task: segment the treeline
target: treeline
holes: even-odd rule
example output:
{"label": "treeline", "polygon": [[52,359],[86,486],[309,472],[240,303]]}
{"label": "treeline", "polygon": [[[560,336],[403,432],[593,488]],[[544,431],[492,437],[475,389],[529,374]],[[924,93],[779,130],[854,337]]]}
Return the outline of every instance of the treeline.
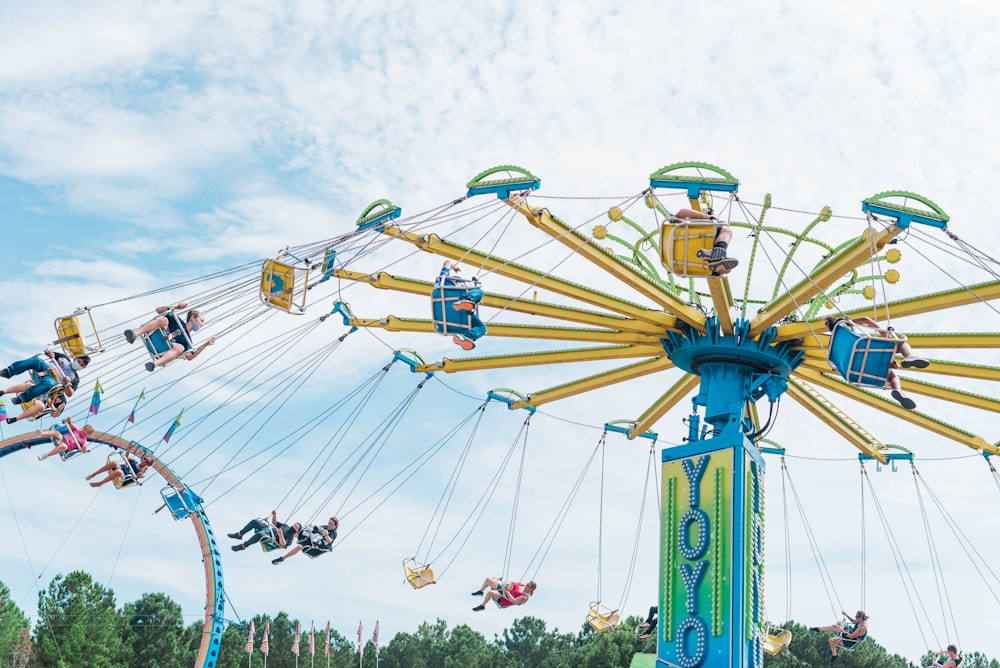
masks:
{"label": "treeline", "polygon": [[[185,626],[180,606],[162,593],[145,594],[137,601],[117,607],[113,592],[97,583],[84,571],[57,576],[39,596],[38,619],[33,630],[24,612],[11,600],[8,588],[0,582],[0,667],[14,668],[189,668],[194,665],[202,634],[202,619]],[[413,633],[399,633],[381,644],[379,668],[627,668],[636,652],[655,653],[655,640],[637,640],[634,629],[641,619],[634,615],[613,631],[598,635],[585,625],[576,634],[549,630],[543,620],[529,616],[516,619],[492,641],[464,624],[450,629],[444,620],[421,623]],[[283,611],[271,616],[255,615],[254,652],[249,658],[245,651],[249,628],[230,624],[224,631],[217,668],[264,667],[264,658],[259,649],[266,621],[270,625],[268,668],[295,668],[297,658],[292,652],[296,621]],[[790,648],[776,657],[765,657],[767,668],[815,667],[829,664],[828,634],[811,632],[796,623],[790,624],[794,639]],[[871,637],[852,653],[844,653],[836,665],[840,668],[918,668],[901,657],[889,654]],[[356,645],[331,629],[329,665],[325,653],[325,629],[315,629],[315,666],[350,668],[360,665]],[[962,668],[1000,668],[1000,662],[971,652]],[[310,666],[308,628],[303,625],[298,666]],[[375,666],[375,647],[369,639],[364,650],[364,665]],[[933,657],[926,655],[920,665],[929,665]]]}

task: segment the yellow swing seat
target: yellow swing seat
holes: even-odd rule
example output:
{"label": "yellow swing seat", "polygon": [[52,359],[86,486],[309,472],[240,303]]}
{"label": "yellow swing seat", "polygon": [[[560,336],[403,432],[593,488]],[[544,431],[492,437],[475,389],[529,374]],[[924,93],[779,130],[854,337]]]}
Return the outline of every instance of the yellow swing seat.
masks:
{"label": "yellow swing seat", "polygon": [[[100,352],[104,350],[91,313],[90,309],[79,309],[70,315],[57,318],[54,323],[57,339],[53,342],[59,345],[68,356],[75,357],[92,353]],[[81,314],[86,314],[89,321],[89,332],[93,337],[96,343],[88,344],[80,318]]]}
{"label": "yellow swing seat", "polygon": [[662,264],[679,277],[710,277],[714,274],[708,264],[707,258],[699,257],[699,251],[706,255],[712,251],[716,234],[716,228],[723,224],[718,221],[686,221],[680,218],[679,222],[664,222],[661,227],[660,251]]}
{"label": "yellow swing seat", "polygon": [[600,601],[590,602],[590,608],[585,622],[600,634],[613,629],[620,623],[620,614],[618,610],[614,610],[604,605]]}
{"label": "yellow swing seat", "polygon": [[792,634],[790,630],[783,629],[767,625],[762,633],[762,645],[763,651],[770,655],[776,655],[780,653],[789,646],[792,640]]}
{"label": "yellow swing seat", "polygon": [[420,563],[416,559],[411,557],[403,560],[404,571],[408,581],[415,590],[431,584],[436,584],[435,574],[429,565]]}
{"label": "yellow swing seat", "polygon": [[284,255],[280,253],[274,258],[265,260],[262,269],[260,291],[260,299],[264,305],[280,309],[286,312],[298,315],[304,314],[306,307],[306,295],[308,287],[309,266],[296,266],[279,260]]}

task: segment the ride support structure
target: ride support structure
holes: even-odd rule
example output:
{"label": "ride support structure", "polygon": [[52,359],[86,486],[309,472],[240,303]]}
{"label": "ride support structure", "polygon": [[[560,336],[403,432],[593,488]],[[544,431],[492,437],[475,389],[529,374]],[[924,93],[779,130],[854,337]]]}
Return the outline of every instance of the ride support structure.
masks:
{"label": "ride support structure", "polygon": [[762,635],[765,622],[763,599],[764,537],[763,460],[753,437],[755,427],[746,407],[764,396],[773,404],[786,391],[788,374],[800,364],[804,355],[789,342],[774,343],[775,328],[766,329],[759,338],[749,338],[750,321],[737,320],[732,334],[724,335],[717,318],[708,318],[704,334],[690,328],[683,335],[671,332],[662,341],[675,365],[701,378],[700,392],[692,399],[695,411],[688,421],[687,444],[662,450],[662,503],[660,543],[659,619],[657,645],[658,665],[686,668],[725,667],[756,668],[763,665]]}

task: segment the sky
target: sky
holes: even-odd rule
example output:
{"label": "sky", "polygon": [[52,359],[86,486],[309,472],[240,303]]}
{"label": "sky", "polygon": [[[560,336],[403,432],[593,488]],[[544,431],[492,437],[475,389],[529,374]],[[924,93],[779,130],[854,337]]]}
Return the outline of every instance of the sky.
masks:
{"label": "sky", "polygon": [[[420,546],[469,436],[465,421],[494,387],[532,392],[579,376],[559,367],[433,376],[360,483],[340,482],[346,465],[313,459],[347,418],[333,416],[307,435],[295,431],[380,371],[397,348],[413,348],[428,360],[459,354],[443,337],[360,331],[321,361],[309,354],[347,331],[335,318],[316,325],[333,297],[348,298],[357,315],[427,317],[419,299],[330,283],[314,292],[304,317],[271,312],[248,325],[236,326],[238,315],[261,311],[252,279],[222,296],[205,296],[210,283],[180,284],[232,266],[254,267],[283,248],[344,235],[369,202],[388,197],[411,216],[453,202],[473,175],[497,164],[519,164],[542,178],[541,201],[560,217],[588,227],[610,206],[645,189],[651,172],[671,162],[699,159],[737,174],[747,203],[775,197],[775,224],[802,226],[824,204],[843,216],[821,234],[840,241],[859,233],[861,199],[898,188],[925,194],[951,214],[951,231],[992,257],[1000,237],[984,214],[997,165],[995,24],[1000,10],[988,4],[754,3],[437,3],[432,11],[414,3],[179,2],[7,3],[0,7],[0,209],[4,226],[0,359],[15,360],[36,353],[53,339],[52,319],[88,304],[109,341],[82,384],[100,379],[107,395],[92,424],[117,434],[141,389],[152,395],[126,435],[152,447],[183,408],[183,427],[156,451],[202,495],[223,553],[228,619],[281,610],[352,637],[359,619],[386,637],[436,618],[469,625],[490,637],[511,622],[494,610],[472,613],[468,591],[503,568],[513,498],[521,490],[510,572],[521,575],[600,439],[602,422],[635,417],[651,387],[618,387],[547,407],[532,417],[521,487],[508,477],[439,585],[415,592],[403,583],[400,561]],[[789,449],[788,468],[841,600],[825,601],[811,551],[789,500],[790,561],[785,559],[780,462],[768,458],[768,614],[825,624],[840,610],[866,606],[878,642],[912,659],[957,637],[964,648],[1000,657],[1000,643],[988,624],[1000,604],[945,528],[935,531],[953,544],[941,560],[956,620],[927,603],[938,636],[915,620],[881,528],[869,511],[864,552],[860,540],[861,493],[855,451],[790,401],[771,437]],[[89,571],[127,602],[150,590],[167,591],[192,621],[202,616],[204,580],[190,526],[157,514],[159,480],[137,490],[92,492],[81,479],[104,455],[40,463],[24,453],[3,460],[0,524],[21,539],[0,545],[0,578],[32,617],[39,584],[76,567]],[[622,598],[637,528],[640,548],[625,612],[639,614],[656,600],[656,528],[650,498],[641,496],[650,443],[608,436],[603,490],[593,467],[537,574],[539,593],[525,610],[565,632],[579,629],[590,600]],[[1000,492],[982,457],[963,447],[856,405],[850,414],[884,440],[914,450],[921,475],[983,555],[996,551],[997,520],[989,511]],[[218,343],[199,359],[144,376],[140,351],[126,347],[119,332],[166,302],[200,297]],[[345,515],[341,543],[332,555],[273,566],[256,550],[231,554],[224,534],[271,509],[318,518],[329,511]],[[493,404],[476,432],[436,544],[445,545],[502,462],[526,415]],[[920,504],[908,465],[871,474],[920,591],[937,591],[923,533],[911,523]],[[938,260],[916,252],[905,256],[891,299],[990,280],[949,256]],[[394,364],[344,440],[358,443],[385,421],[421,378]],[[980,304],[905,323],[925,331],[1000,331],[996,310]],[[360,268],[431,278],[440,260],[382,248],[357,260]],[[929,413],[996,441],[993,414],[927,401]],[[495,213],[464,233],[472,242],[508,244],[514,254],[535,247],[529,231],[501,234]],[[393,495],[378,488],[416,455],[456,428],[448,447]],[[681,443],[686,404],[660,420],[658,446]],[[605,279],[571,263],[558,270],[595,286]],[[993,354],[947,351],[943,358],[998,364]],[[551,268],[562,255],[546,246],[535,253],[535,264]],[[330,597],[302,596],[302,584],[324,581]],[[372,512],[354,508],[368,490],[385,503]],[[71,403],[70,414],[85,420],[88,390]],[[484,354],[521,348],[486,337]],[[955,385],[994,395],[995,387],[955,381]],[[37,427],[4,428],[4,437]],[[311,490],[309,475],[327,483]]]}

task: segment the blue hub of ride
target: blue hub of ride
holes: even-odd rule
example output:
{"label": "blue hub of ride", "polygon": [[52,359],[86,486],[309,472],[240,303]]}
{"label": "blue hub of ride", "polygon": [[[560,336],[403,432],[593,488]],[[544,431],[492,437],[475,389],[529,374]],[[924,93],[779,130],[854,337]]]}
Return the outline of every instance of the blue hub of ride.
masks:
{"label": "blue hub of ride", "polygon": [[749,338],[750,321],[743,319],[737,320],[732,335],[723,334],[717,317],[706,319],[704,335],[690,328],[683,333],[669,332],[661,341],[670,359],[678,368],[701,377],[700,392],[693,400],[695,405],[705,407],[705,421],[717,427],[742,415],[744,402],[756,400],[766,395],[770,401],[775,402],[787,388],[787,379],[790,373],[802,363],[805,353],[797,349],[799,341],[773,342],[777,332],[773,326],[754,339]]}

